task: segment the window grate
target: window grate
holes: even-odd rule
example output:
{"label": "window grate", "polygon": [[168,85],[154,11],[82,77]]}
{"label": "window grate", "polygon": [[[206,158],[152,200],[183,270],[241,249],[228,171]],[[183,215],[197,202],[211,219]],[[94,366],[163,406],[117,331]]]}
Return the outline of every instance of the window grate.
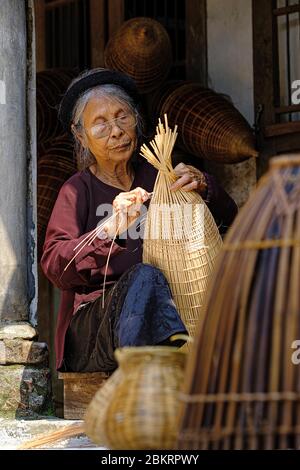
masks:
{"label": "window grate", "polygon": [[170,37],[173,50],[173,63],[169,78],[172,79],[186,79],[186,38],[185,21],[186,17],[185,12],[185,0],[124,0],[125,20],[137,17],[144,16],[152,18],[161,23],[166,29]]}
{"label": "window grate", "polygon": [[295,0],[278,0],[274,3],[276,8],[273,9],[273,17],[275,28],[275,32],[277,33],[276,48],[272,53],[277,54],[278,62],[278,80],[279,86],[275,98],[275,106],[276,122],[281,123],[296,121],[300,121],[300,106],[292,103],[292,86],[293,82],[300,79],[300,0],[296,3]]}
{"label": "window grate", "polygon": [[46,0],[45,6],[46,36],[46,68],[55,68],[64,67],[71,68],[76,67],[81,70],[90,67],[90,46],[89,23],[89,1],[85,0]]}

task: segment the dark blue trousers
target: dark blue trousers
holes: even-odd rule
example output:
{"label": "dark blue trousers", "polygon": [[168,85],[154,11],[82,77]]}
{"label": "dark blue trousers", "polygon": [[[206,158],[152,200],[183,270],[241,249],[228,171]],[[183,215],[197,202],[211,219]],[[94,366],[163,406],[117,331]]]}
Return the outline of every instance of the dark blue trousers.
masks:
{"label": "dark blue trousers", "polygon": [[65,358],[66,370],[87,372],[98,371],[112,371],[118,366],[114,357],[114,350],[119,347],[169,344],[168,340],[173,334],[180,333],[188,334],[176,308],[166,278],[159,270],[148,264],[139,263],[126,271],[116,283],[105,295],[105,306],[102,308],[102,296],[80,308],[74,315],[66,335]]}

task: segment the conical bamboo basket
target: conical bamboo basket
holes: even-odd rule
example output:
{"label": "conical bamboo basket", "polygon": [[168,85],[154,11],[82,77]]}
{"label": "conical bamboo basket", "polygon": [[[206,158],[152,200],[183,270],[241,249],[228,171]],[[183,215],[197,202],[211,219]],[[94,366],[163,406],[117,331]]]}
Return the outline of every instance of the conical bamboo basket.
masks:
{"label": "conical bamboo basket", "polygon": [[172,57],[171,43],[168,34],[162,25],[158,22],[150,18],[142,17],[138,17],[126,21],[109,41],[105,50],[105,66],[111,69],[117,70],[126,74],[135,80],[138,89],[141,94],[149,93],[160,86],[166,78],[171,67]]}
{"label": "conical bamboo basket", "polygon": [[161,86],[150,95],[148,96],[149,108],[148,113],[149,117],[155,126],[158,120],[161,115],[162,106],[171,93],[177,89],[181,86],[186,83],[190,83],[183,80],[169,80],[164,82]]}
{"label": "conical bamboo basket", "polygon": [[178,123],[179,129],[179,138],[178,145],[188,152],[203,158],[222,163],[237,163],[252,157],[257,157],[253,133],[248,123],[235,107],[224,96],[209,89],[203,88],[198,83],[184,82],[182,83],[170,83],[169,93],[165,85],[162,92],[158,91],[153,98],[152,110],[159,116],[168,115],[169,124],[173,127]]}
{"label": "conical bamboo basket", "polygon": [[148,211],[145,224],[143,248],[143,261],[155,266],[161,270],[167,279],[177,308],[191,336],[193,336],[200,317],[209,281],[215,265],[222,243],[216,224],[208,208],[198,193],[180,190],[173,192],[169,189],[171,184],[177,179],[171,164],[171,153],[178,133],[170,131],[165,115],[165,127],[160,123],[157,129],[157,134],[151,144],[154,154],[144,144],[140,153],[159,170]]}
{"label": "conical bamboo basket", "polygon": [[220,259],[205,306],[204,318],[187,372],[185,393],[181,397],[183,406],[179,440],[179,449],[283,449],[300,447],[300,371],[295,350],[300,334],[300,154],[279,157],[272,159],[269,172],[260,181],[257,189],[241,211],[225,239]]}

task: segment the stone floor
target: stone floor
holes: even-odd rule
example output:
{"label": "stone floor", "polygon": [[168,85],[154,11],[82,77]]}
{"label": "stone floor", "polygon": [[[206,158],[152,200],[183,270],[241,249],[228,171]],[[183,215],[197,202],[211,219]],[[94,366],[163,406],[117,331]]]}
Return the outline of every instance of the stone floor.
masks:
{"label": "stone floor", "polygon": [[[56,418],[51,418],[36,420],[25,420],[0,418],[0,450],[15,450],[19,446],[27,441],[57,430],[70,424],[76,423],[81,421],[67,420]],[[104,450],[106,449],[104,447],[100,447],[92,443],[85,434],[80,436],[76,436],[50,444],[38,447],[37,449],[69,449]]]}

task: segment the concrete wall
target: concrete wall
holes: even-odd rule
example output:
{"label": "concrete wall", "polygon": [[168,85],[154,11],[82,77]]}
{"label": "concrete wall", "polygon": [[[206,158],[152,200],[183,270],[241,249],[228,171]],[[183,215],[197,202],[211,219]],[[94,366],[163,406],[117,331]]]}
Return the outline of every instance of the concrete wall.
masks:
{"label": "concrete wall", "polygon": [[27,273],[27,178],[26,137],[26,21],[25,2],[18,0],[1,0],[0,5],[0,70],[1,92],[0,107],[0,170],[1,174],[0,195],[0,320],[15,320],[28,319]]}
{"label": "concrete wall", "polygon": [[38,332],[29,323],[36,324],[36,182],[35,77],[34,44],[34,20],[32,0],[0,0],[0,377],[0,416],[37,417],[48,407],[50,387],[47,344],[36,341]]}
{"label": "concrete wall", "polygon": [[37,154],[36,103],[36,42],[35,11],[34,0],[28,0],[27,17],[27,112],[27,207],[27,236],[28,262],[27,266],[28,280],[29,313],[29,321],[33,326],[37,326],[38,320],[37,310],[38,292],[38,277],[37,254]]}
{"label": "concrete wall", "polygon": [[[208,53],[208,86],[219,92],[229,95],[234,104],[252,126],[254,122],[253,72],[252,46],[252,0],[207,0],[207,31]],[[256,183],[256,163],[254,159],[235,165],[219,165],[208,163],[207,168],[215,174],[222,185],[234,198],[240,207],[245,202]]]}

